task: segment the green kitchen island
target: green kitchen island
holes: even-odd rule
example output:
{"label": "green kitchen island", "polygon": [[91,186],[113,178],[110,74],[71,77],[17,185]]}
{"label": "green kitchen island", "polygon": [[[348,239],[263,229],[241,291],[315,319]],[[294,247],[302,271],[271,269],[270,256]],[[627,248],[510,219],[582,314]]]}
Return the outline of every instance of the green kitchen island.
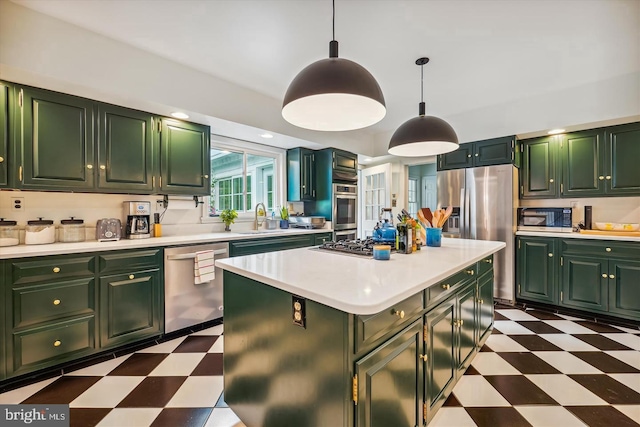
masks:
{"label": "green kitchen island", "polygon": [[493,254],[506,246],[501,242],[444,238],[440,248],[425,247],[411,255],[393,254],[388,262],[311,248],[289,250],[217,260],[216,265],[224,270],[224,396],[227,403],[248,427],[337,427],[341,426],[412,427],[423,425],[431,420],[492,330],[493,320]]}

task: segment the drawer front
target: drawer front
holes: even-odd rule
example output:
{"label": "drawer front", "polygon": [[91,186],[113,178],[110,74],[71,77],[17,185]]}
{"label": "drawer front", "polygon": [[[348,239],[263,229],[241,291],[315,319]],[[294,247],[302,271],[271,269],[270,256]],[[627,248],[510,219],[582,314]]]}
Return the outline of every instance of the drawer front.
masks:
{"label": "drawer front", "polygon": [[414,320],[416,316],[422,312],[424,307],[423,293],[421,292],[396,304],[388,309],[373,315],[363,316],[356,316],[356,352],[372,346],[385,337],[396,332],[404,326]]}
{"label": "drawer front", "polygon": [[632,259],[640,259],[640,244],[636,243],[599,240],[567,239],[562,239],[562,254],[589,255],[605,256],[610,257]]}
{"label": "drawer front", "polygon": [[13,372],[18,374],[54,365],[92,352],[95,348],[95,340],[94,315],[82,318],[58,323],[13,334]]}
{"label": "drawer front", "polygon": [[13,317],[14,321],[13,326],[17,328],[31,325],[41,322],[54,320],[69,316],[93,313],[95,304],[94,278],[82,278],[53,284],[13,288],[13,304],[14,310]]}
{"label": "drawer front", "polygon": [[480,276],[482,275],[493,268],[493,261],[494,263],[493,255],[491,255],[477,262],[477,275]]}
{"label": "drawer front", "polygon": [[26,259],[14,260],[10,261],[11,277],[13,285],[20,285],[30,283],[45,281],[57,281],[62,278],[83,277],[94,275],[95,260],[93,256],[75,256],[71,257],[65,256],[55,256],[53,257],[41,257]]}
{"label": "drawer front", "polygon": [[162,249],[156,249],[100,253],[98,256],[99,274],[110,274],[124,271],[126,272],[154,268],[158,268],[162,262]]}
{"label": "drawer front", "polygon": [[313,235],[302,235],[300,236],[291,236],[255,239],[249,240],[232,241],[229,243],[230,253],[231,257],[270,252],[305,247],[312,246],[314,241]]}
{"label": "drawer front", "polygon": [[324,234],[325,233],[321,234],[314,235],[314,245],[321,245],[325,243],[325,242],[332,241],[332,233]]}
{"label": "drawer front", "polygon": [[473,264],[437,284],[433,285],[426,290],[427,296],[427,305],[432,306],[446,299],[451,295],[458,291],[462,286],[477,277],[477,269],[476,264]]}

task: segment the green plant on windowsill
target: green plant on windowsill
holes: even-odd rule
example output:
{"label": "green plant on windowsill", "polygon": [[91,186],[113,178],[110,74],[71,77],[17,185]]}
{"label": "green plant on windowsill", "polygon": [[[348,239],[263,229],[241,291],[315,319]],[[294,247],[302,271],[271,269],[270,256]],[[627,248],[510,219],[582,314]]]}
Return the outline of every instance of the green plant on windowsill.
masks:
{"label": "green plant on windowsill", "polygon": [[225,209],[220,213],[220,217],[221,219],[225,224],[225,231],[230,231],[230,225],[234,223],[236,218],[238,217],[238,213],[235,210],[231,209]]}
{"label": "green plant on windowsill", "polygon": [[282,220],[287,220],[289,219],[289,215],[288,210],[286,206],[282,206],[280,210],[280,216]]}

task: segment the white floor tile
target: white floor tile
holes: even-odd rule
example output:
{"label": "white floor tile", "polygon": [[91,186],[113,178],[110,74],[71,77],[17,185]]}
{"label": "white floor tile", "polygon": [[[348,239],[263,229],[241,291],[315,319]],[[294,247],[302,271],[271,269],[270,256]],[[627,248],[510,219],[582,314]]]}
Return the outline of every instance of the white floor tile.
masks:
{"label": "white floor tile", "polygon": [[538,321],[539,319],[525,312],[518,309],[498,309],[495,311],[511,320],[526,321]]}
{"label": "white floor tile", "polygon": [[206,353],[171,353],[148,375],[151,376],[189,376],[204,357]]}
{"label": "white floor tile", "polygon": [[602,372],[593,366],[568,352],[560,351],[541,351],[532,353],[564,374],[602,374]]}
{"label": "white floor tile", "polygon": [[174,351],[188,336],[184,336],[153,346],[149,347],[145,349],[138,351],[138,353],[170,353]]}
{"label": "white floor tile", "polygon": [[568,320],[544,320],[544,322],[553,327],[567,334],[597,334],[597,332],[583,326],[572,321]]}
{"label": "white floor tile", "polygon": [[640,351],[640,336],[627,333],[613,334],[615,333],[604,333],[600,335],[620,343],[637,351]]}
{"label": "white floor tile", "polygon": [[490,335],[485,344],[495,352],[526,352],[530,351],[506,335]]}
{"label": "white floor tile", "polygon": [[131,356],[131,353],[123,356],[99,363],[98,364],[70,372],[65,372],[65,376],[105,376]]}
{"label": "white floor tile", "polygon": [[223,390],[223,376],[197,376],[188,378],[168,403],[165,407],[214,407],[220,396]]}
{"label": "white floor tile", "polygon": [[464,375],[455,386],[453,392],[460,403],[466,407],[478,407],[489,406],[493,407],[500,406],[511,406],[507,400],[482,376],[478,375]]}
{"label": "white floor tile", "polygon": [[519,324],[514,321],[505,321],[495,320],[494,323],[494,328],[498,330],[504,334],[511,335],[533,335],[534,332],[523,326]]}
{"label": "white floor tile", "polygon": [[631,419],[637,422],[639,422],[640,418],[640,405],[612,405],[613,407],[621,412]]}
{"label": "white floor tile", "polygon": [[212,347],[208,350],[208,353],[223,353],[224,349],[224,336],[220,336],[215,342]]}
{"label": "white floor tile", "polygon": [[233,411],[229,408],[214,408],[205,426],[206,427],[245,427],[245,424],[240,421]]}
{"label": "white floor tile", "polygon": [[583,427],[586,425],[565,408],[560,406],[547,406],[535,405],[533,406],[515,406],[514,408],[534,427],[554,427],[558,426],[567,427]]}
{"label": "white floor tile", "polygon": [[115,408],[104,417],[97,425],[97,427],[121,427],[125,426],[146,427],[150,426],[151,424],[162,410],[162,408]]}
{"label": "white floor tile", "polygon": [[29,385],[13,390],[0,394],[0,404],[18,404],[25,400],[42,389],[61,377],[55,377],[53,378],[47,379],[34,384]]}
{"label": "white floor tile", "polygon": [[429,424],[429,427],[476,427],[475,423],[464,408],[454,407],[441,407],[436,413],[436,414]]}
{"label": "white floor tile", "polygon": [[640,352],[632,350],[617,350],[615,351],[606,351],[603,352],[623,362],[640,370]]}
{"label": "white floor tile", "polygon": [[601,351],[593,346],[577,338],[567,334],[539,334],[538,336],[550,342],[563,350],[568,351]]}
{"label": "white floor tile", "polygon": [[541,375],[525,375],[530,380],[546,393],[563,406],[607,405],[607,403],[596,395],[572,379],[565,375],[557,374],[545,374]]}
{"label": "white floor tile", "polygon": [[101,379],[70,403],[70,407],[75,408],[113,408],[119,404],[130,392],[144,380],[145,376],[108,376]]}
{"label": "white floor tile", "polygon": [[640,332],[640,328],[633,329],[615,325],[608,325],[621,330],[623,330],[622,331],[634,334],[639,334]]}
{"label": "white floor tile", "polygon": [[640,394],[640,374],[632,373],[622,373],[620,374],[609,374],[609,376],[613,378],[619,382],[634,390]]}
{"label": "white floor tile", "polygon": [[479,352],[473,360],[472,365],[481,375],[520,375],[521,373],[504,359],[496,353],[490,352]]}
{"label": "white floor tile", "polygon": [[191,334],[191,336],[210,336],[221,335],[223,331],[223,325],[217,325],[210,328],[200,331]]}
{"label": "white floor tile", "polygon": [[586,320],[583,318],[581,318],[568,315],[556,313],[554,313],[558,316],[563,318],[567,320],[579,321]]}

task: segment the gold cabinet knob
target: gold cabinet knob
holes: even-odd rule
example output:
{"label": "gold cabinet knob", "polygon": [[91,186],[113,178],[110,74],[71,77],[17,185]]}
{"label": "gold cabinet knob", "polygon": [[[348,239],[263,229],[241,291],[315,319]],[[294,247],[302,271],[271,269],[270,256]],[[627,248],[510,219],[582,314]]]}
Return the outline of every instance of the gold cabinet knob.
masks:
{"label": "gold cabinet knob", "polygon": [[404,310],[397,311],[399,310],[393,310],[393,314],[397,316],[401,319],[404,319],[405,315],[405,314]]}
{"label": "gold cabinet knob", "polygon": [[610,279],[614,279],[616,277],[612,274],[610,275],[609,276]]}
{"label": "gold cabinet knob", "polygon": [[548,253],[548,257],[553,257],[553,253]]}
{"label": "gold cabinet knob", "polygon": [[61,341],[59,340],[57,340],[53,343],[54,347],[59,347],[61,345]]}
{"label": "gold cabinet knob", "polygon": [[87,167],[87,169],[93,169],[93,165],[89,164],[85,167]]}
{"label": "gold cabinet knob", "polygon": [[607,278],[608,277],[606,273],[603,273],[602,276],[603,278]]}
{"label": "gold cabinet knob", "polygon": [[461,318],[461,320],[459,320],[459,326],[461,326],[465,323],[464,322]]}
{"label": "gold cabinet knob", "polygon": [[106,166],[104,165],[100,165],[100,169],[102,170],[106,170]]}
{"label": "gold cabinet knob", "polygon": [[599,176],[598,178],[599,180],[603,180],[606,178],[603,176]]}
{"label": "gold cabinet knob", "polygon": [[1,155],[0,158],[0,163],[4,162],[4,159]]}
{"label": "gold cabinet knob", "polygon": [[475,271],[473,270],[467,270],[466,273],[470,275],[474,275],[475,273]]}
{"label": "gold cabinet knob", "polygon": [[607,175],[606,178],[607,180],[611,180],[611,176]]}
{"label": "gold cabinet knob", "polygon": [[58,267],[54,267],[52,271],[55,273],[59,273],[61,269]]}
{"label": "gold cabinet knob", "polygon": [[489,259],[485,259],[484,262],[487,263],[492,264],[492,260],[490,257]]}
{"label": "gold cabinet knob", "polygon": [[471,154],[468,154],[467,157],[470,158],[472,157]]}
{"label": "gold cabinet knob", "polygon": [[605,250],[606,252],[610,252],[613,250],[609,247],[606,247]]}
{"label": "gold cabinet knob", "polygon": [[132,273],[130,276],[129,274],[129,279],[134,279],[135,277]]}
{"label": "gold cabinet knob", "polygon": [[480,154],[476,153],[475,156],[478,157],[479,155]]}
{"label": "gold cabinet knob", "polygon": [[428,358],[427,355],[422,355],[422,354],[418,357],[421,359],[425,362],[427,362]]}
{"label": "gold cabinet knob", "polygon": [[549,182],[552,183],[554,182],[554,179],[550,179]]}
{"label": "gold cabinet knob", "polygon": [[53,302],[54,305],[59,305],[61,302],[61,300],[57,299],[56,298]]}
{"label": "gold cabinet knob", "polygon": [[450,287],[450,285],[448,284],[442,284],[441,287],[446,290],[448,290]]}
{"label": "gold cabinet knob", "polygon": [[479,304],[483,304],[484,303],[483,299],[480,299],[478,300]]}

